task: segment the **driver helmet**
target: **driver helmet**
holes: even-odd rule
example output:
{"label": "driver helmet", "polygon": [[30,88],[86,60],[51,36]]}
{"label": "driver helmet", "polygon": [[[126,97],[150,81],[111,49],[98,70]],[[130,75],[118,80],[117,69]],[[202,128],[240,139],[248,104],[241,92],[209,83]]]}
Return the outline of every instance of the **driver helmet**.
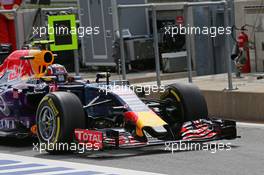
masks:
{"label": "driver helmet", "polygon": [[66,69],[63,65],[57,64],[51,64],[53,65],[49,65],[46,70],[46,76],[56,76],[57,80],[57,82],[65,82],[67,80],[68,74],[68,73]]}

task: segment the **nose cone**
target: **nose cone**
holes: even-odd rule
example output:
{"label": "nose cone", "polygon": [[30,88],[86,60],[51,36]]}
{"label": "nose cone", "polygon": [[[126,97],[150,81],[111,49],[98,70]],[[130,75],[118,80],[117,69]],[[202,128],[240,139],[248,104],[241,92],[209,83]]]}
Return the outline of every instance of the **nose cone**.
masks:
{"label": "nose cone", "polygon": [[148,110],[150,111],[138,112],[129,112],[125,113],[125,115],[126,119],[132,122],[136,125],[136,132],[137,136],[142,137],[144,136],[143,129],[149,133],[151,135],[155,137],[159,135],[164,135],[168,131],[163,127],[168,124],[167,123],[161,119],[158,115],[153,112],[154,111]]}

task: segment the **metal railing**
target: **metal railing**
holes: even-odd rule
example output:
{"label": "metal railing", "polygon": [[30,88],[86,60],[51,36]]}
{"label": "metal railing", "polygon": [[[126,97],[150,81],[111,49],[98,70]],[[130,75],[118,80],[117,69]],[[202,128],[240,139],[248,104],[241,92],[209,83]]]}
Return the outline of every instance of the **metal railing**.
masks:
{"label": "metal railing", "polygon": [[[219,1],[215,1],[193,2],[186,2],[164,3],[139,4],[123,5],[118,5],[115,1],[113,8],[116,12],[118,17],[116,23],[118,27],[120,38],[121,64],[122,62],[122,76],[123,80],[126,80],[126,71],[125,58],[124,45],[124,41],[121,30],[122,31],[120,23],[121,15],[121,9],[136,8],[147,8],[152,10],[153,32],[155,55],[156,72],[157,80],[157,85],[160,86],[161,84],[160,69],[159,50],[158,45],[157,22],[156,24],[157,18],[156,14],[158,10],[174,10],[181,6],[183,7],[184,11],[184,17],[187,25],[189,20],[187,12],[188,14],[189,7],[198,6],[220,5],[224,5],[224,27],[229,27],[228,6],[228,1],[224,0]],[[226,63],[228,78],[228,86],[227,90],[233,90],[232,77],[232,63],[230,57],[230,38],[228,35],[225,37],[226,53]],[[192,62],[190,42],[191,40],[190,36],[187,32],[186,37],[186,41],[188,72],[188,78],[190,83],[192,83]]]}

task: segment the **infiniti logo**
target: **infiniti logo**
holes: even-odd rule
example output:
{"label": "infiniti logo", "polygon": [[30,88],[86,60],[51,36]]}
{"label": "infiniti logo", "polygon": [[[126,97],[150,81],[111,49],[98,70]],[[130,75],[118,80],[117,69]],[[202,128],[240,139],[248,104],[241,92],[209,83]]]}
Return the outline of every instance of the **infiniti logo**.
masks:
{"label": "infiniti logo", "polygon": [[6,101],[5,103],[4,99],[0,94],[0,110],[5,116],[9,116],[10,115],[10,111],[8,107],[7,106]]}

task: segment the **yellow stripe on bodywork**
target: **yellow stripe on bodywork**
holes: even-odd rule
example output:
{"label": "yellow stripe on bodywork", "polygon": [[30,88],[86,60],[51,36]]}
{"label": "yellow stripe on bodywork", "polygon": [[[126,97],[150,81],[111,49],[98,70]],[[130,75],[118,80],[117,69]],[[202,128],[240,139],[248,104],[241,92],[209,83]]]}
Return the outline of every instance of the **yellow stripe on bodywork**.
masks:
{"label": "yellow stripe on bodywork", "polygon": [[141,137],[144,135],[142,131],[143,127],[154,127],[163,126],[167,124],[165,121],[164,121],[157,115],[153,112],[151,111],[148,111],[144,112],[137,112],[138,118],[137,122],[136,123],[137,128],[136,129],[136,134]]}

